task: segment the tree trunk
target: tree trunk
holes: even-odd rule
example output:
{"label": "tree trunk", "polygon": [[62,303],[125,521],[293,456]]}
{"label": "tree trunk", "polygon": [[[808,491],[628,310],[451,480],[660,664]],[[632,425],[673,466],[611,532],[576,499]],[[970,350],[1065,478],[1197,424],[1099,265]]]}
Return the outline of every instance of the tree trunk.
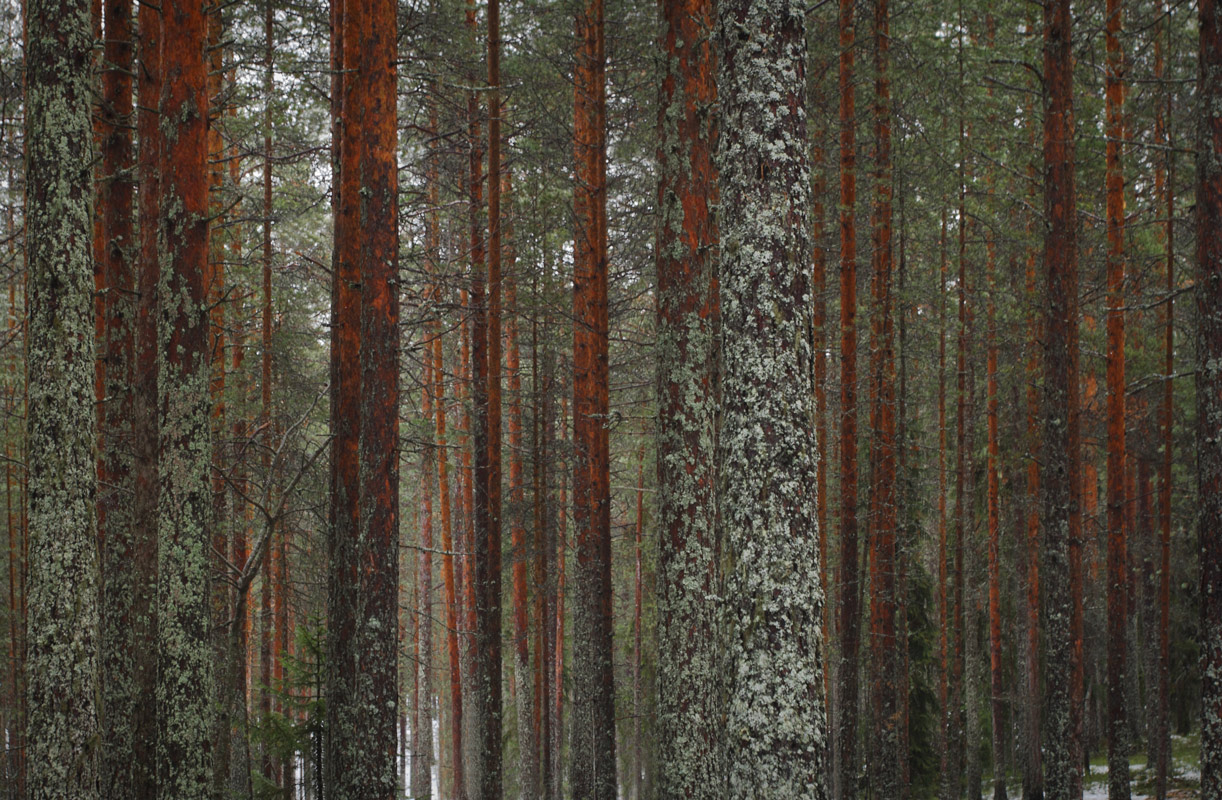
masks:
{"label": "tree trunk", "polygon": [[1071,20],[1069,0],[1052,0],[1045,7],[1044,81],[1048,95],[1044,129],[1045,214],[1046,318],[1044,332],[1044,427],[1041,458],[1043,561],[1041,579],[1046,640],[1043,747],[1046,768],[1045,781],[1048,800],[1068,800],[1074,793],[1078,771],[1073,684],[1075,642],[1071,641],[1074,614],[1073,551],[1078,549],[1079,458],[1078,407],[1078,322],[1076,245],[1077,235],[1073,130]]}
{"label": "tree trunk", "polygon": [[839,22],[840,220],[840,273],[841,383],[840,458],[841,484],[840,564],[837,632],[840,640],[836,707],[837,729],[835,735],[834,795],[841,800],[855,800],[857,793],[857,729],[858,665],[860,638],[857,522],[856,517],[858,485],[857,462],[856,277],[856,234],[855,229],[856,171],[854,61],[854,0],[840,0]]}
{"label": "tree trunk", "polygon": [[726,771],[719,750],[722,728],[718,720],[723,706],[724,674],[718,639],[718,609],[708,598],[721,595],[720,544],[716,529],[716,443],[718,294],[715,255],[716,241],[717,172],[714,159],[717,143],[717,116],[706,111],[717,99],[714,4],[708,0],[663,2],[662,50],[666,53],[659,118],[658,330],[657,357],[659,405],[657,440],[659,541],[658,562],[658,784],[661,798],[721,798]]}
{"label": "tree trunk", "polygon": [[101,562],[100,668],[103,738],[107,745],[101,753],[101,791],[105,797],[134,796],[135,753],[134,720],[141,693],[135,681],[135,614],[139,575],[129,495],[133,488],[131,396],[133,392],[135,284],[133,228],[133,196],[132,87],[134,34],[131,0],[114,0],[104,3],[105,25],[103,93],[99,119],[103,177],[97,190],[101,225],[101,263],[96,266],[103,282],[99,300],[105,338],[97,344],[102,349],[103,397],[99,398],[99,438],[97,523]]}
{"label": "tree trunk", "polygon": [[1106,17],[1106,212],[1108,245],[1107,268],[1107,379],[1108,387],[1107,514],[1108,518],[1107,561],[1108,569],[1107,610],[1108,626],[1107,659],[1108,794],[1110,800],[1128,800],[1130,791],[1125,691],[1128,608],[1128,565],[1125,518],[1125,458],[1126,454],[1125,341],[1124,179],[1121,165],[1124,109],[1123,60],[1119,39],[1123,22],[1121,0],[1107,0]]}
{"label": "tree trunk", "polygon": [[1201,507],[1197,522],[1200,545],[1201,649],[1202,700],[1201,797],[1222,797],[1222,439],[1217,435],[1222,426],[1222,79],[1222,33],[1215,0],[1200,0],[1200,78],[1197,103],[1200,110],[1196,194],[1198,348],[1196,382],[1197,406],[1198,496]]}
{"label": "tree trunk", "polygon": [[[1169,146],[1163,158],[1156,161],[1156,196],[1165,212],[1163,233],[1165,252],[1164,368],[1161,416],[1162,461],[1160,467],[1159,525],[1159,631],[1158,696],[1155,730],[1155,796],[1156,800],[1167,800],[1170,753],[1169,707],[1170,657],[1171,508],[1173,484],[1174,424],[1174,296],[1175,292],[1174,249],[1174,150]],[[1165,97],[1158,107],[1155,129],[1155,144],[1171,145],[1171,91],[1164,90]],[[1164,76],[1162,33],[1171,29],[1169,22],[1170,10],[1159,0],[1157,10],[1166,15],[1155,42],[1155,79],[1161,81]]]}
{"label": "tree trunk", "polygon": [[210,483],[208,295],[205,281],[208,259],[207,105],[204,41],[206,20],[201,0],[177,0],[163,6],[163,70],[162,119],[176,121],[165,135],[160,161],[161,223],[159,234],[163,270],[160,276],[160,362],[161,432],[158,613],[159,662],[158,667],[159,735],[157,779],[159,797],[206,799],[211,775],[212,673],[208,607],[212,509]]}
{"label": "tree trunk", "polygon": [[142,3],[139,7],[139,51],[137,137],[140,144],[138,156],[139,270],[137,278],[134,385],[132,406],[133,472],[132,529],[134,556],[131,567],[136,575],[133,586],[133,656],[135,692],[146,700],[133,707],[133,769],[131,797],[135,800],[153,800],[157,792],[156,772],[158,739],[157,703],[157,604],[159,484],[160,457],[159,330],[158,298],[160,293],[161,263],[157,239],[160,202],[160,161],[163,145],[158,111],[162,89],[161,43],[162,39],[162,9]]}
{"label": "tree trunk", "polygon": [[870,410],[873,423],[871,492],[874,512],[870,533],[870,609],[872,748],[873,763],[868,773],[872,798],[898,798],[902,783],[901,766],[908,756],[900,751],[899,642],[897,638],[897,458],[894,338],[892,308],[892,275],[893,271],[891,129],[889,66],[889,9],[887,0],[876,0],[874,24],[875,52],[875,176],[874,227],[872,351],[874,407]]}
{"label": "tree trunk", "polygon": [[592,800],[609,800],[616,796],[616,758],[612,634],[609,455],[608,427],[609,395],[606,208],[606,172],[604,8],[602,0],[587,0],[577,13],[577,64],[575,72],[575,121],[574,144],[576,162],[574,282],[574,520],[577,536],[577,601],[574,607],[574,692],[571,787],[574,796]]}
{"label": "tree trunk", "polygon": [[99,571],[93,503],[96,497],[94,374],[94,294],[91,244],[91,172],[92,30],[89,4],[76,0],[38,0],[29,4],[26,41],[28,290],[29,298],[27,357],[29,403],[27,427],[29,462],[28,649],[26,665],[28,709],[28,781],[32,800],[99,798],[98,770],[99,612],[97,597]]}
{"label": "tree trunk", "polygon": [[827,797],[823,756],[826,739],[820,625],[823,597],[819,576],[814,489],[816,455],[810,429],[808,312],[810,240],[810,180],[804,111],[806,46],[804,5],[783,0],[735,0],[718,8],[717,38],[723,58],[719,71],[722,137],[718,153],[722,243],[721,281],[724,334],[722,429],[728,433],[719,443],[724,482],[719,525],[729,557],[725,592],[729,687],[724,726],[729,798],[783,797],[820,799]]}
{"label": "tree trunk", "polygon": [[393,2],[378,0],[369,4],[345,4],[342,22],[344,79],[340,139],[340,193],[335,246],[341,260],[335,274],[340,282],[354,277],[335,297],[341,322],[336,329],[331,361],[349,357],[353,363],[332,366],[338,375],[336,411],[354,416],[337,423],[345,435],[333,447],[343,446],[333,459],[332,478],[335,527],[332,533],[329,600],[326,783],[333,798],[389,798],[397,789],[394,753],[397,703],[398,487],[398,236],[397,213],[396,15]]}

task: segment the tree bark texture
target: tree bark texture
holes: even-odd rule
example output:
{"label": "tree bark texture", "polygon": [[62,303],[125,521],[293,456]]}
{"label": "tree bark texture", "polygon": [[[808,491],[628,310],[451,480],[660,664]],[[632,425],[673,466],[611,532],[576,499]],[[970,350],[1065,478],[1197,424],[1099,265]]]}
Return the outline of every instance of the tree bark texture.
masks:
{"label": "tree bark texture", "polygon": [[577,598],[573,608],[573,709],[571,763],[573,796],[596,800],[610,800],[616,793],[615,719],[613,670],[608,413],[609,407],[608,309],[607,292],[605,76],[604,10],[602,0],[587,0],[577,12],[577,61],[575,73],[575,161],[574,376],[573,439],[574,448],[573,509],[577,540]]}
{"label": "tree bark texture", "polygon": [[94,348],[94,293],[92,251],[92,28],[89,4],[80,0],[35,0],[27,6],[26,68],[28,204],[27,208],[29,317],[27,341],[29,474],[28,637],[26,684],[28,711],[28,787],[31,800],[99,799],[98,728],[99,657],[98,561],[94,507],[97,490],[94,453],[96,431]]}
{"label": "tree bark texture", "polygon": [[1071,562],[1079,500],[1078,364],[1077,237],[1073,131],[1071,19],[1069,0],[1053,0],[1045,6],[1044,79],[1047,91],[1044,143],[1046,310],[1044,333],[1044,425],[1041,457],[1043,622],[1046,637],[1043,730],[1046,796],[1051,800],[1070,800],[1078,768],[1072,705],[1074,700],[1072,622],[1074,611]]}
{"label": "tree bark texture", "polygon": [[820,585],[815,514],[815,444],[810,430],[809,349],[810,180],[805,109],[805,5],[785,0],[739,0],[719,5],[717,35],[723,59],[719,69],[722,135],[717,156],[722,216],[721,309],[724,328],[722,434],[718,447],[722,463],[720,523],[725,550],[728,699],[725,718],[728,798],[826,798],[824,754],[826,735],[821,632],[822,589]]}
{"label": "tree bark texture", "polygon": [[714,211],[718,201],[716,152],[718,134],[714,5],[708,0],[676,0],[662,4],[662,51],[665,55],[659,115],[658,339],[657,348],[660,415],[657,422],[659,547],[658,600],[658,787],[661,798],[721,798],[725,772],[719,746],[725,685],[717,604],[709,598],[721,596],[720,545],[716,528],[716,452],[718,292],[716,253],[718,235]]}

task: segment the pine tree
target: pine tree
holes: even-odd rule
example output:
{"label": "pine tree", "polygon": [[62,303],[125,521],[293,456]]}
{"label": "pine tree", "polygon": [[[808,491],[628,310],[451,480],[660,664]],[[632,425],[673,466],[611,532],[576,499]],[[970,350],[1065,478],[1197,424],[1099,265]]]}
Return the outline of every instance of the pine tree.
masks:
{"label": "pine tree", "polygon": [[713,211],[717,202],[716,144],[717,132],[713,4],[707,0],[663,2],[662,50],[666,55],[659,120],[658,334],[657,353],[659,406],[657,434],[659,503],[658,726],[660,796],[667,798],[721,798],[725,771],[719,750],[723,685],[717,605],[709,598],[720,596],[719,543],[716,530],[715,428],[717,405],[717,334],[719,309],[716,269],[717,228]]}
{"label": "pine tree", "polygon": [[94,507],[96,496],[93,330],[94,326],[91,177],[92,30],[89,3],[73,0],[37,0],[29,4],[26,35],[27,177],[30,182],[27,213],[29,318],[27,338],[29,482],[28,660],[26,665],[28,710],[28,786],[31,800],[100,798],[98,769],[99,615],[97,595],[99,574]]}
{"label": "pine tree", "polygon": [[728,558],[725,594],[729,685],[725,724],[729,798],[826,798],[824,752],[826,734],[820,626],[823,596],[820,584],[815,516],[815,453],[810,424],[808,313],[810,252],[810,180],[805,112],[805,5],[785,0],[740,0],[719,5],[716,37],[722,54],[719,72],[722,135],[717,157],[721,205],[723,364],[720,527]]}

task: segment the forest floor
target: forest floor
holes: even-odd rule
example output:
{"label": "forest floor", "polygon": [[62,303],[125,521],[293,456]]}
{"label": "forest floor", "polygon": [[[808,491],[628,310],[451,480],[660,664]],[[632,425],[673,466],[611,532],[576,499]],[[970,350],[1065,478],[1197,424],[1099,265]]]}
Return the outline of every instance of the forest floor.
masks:
{"label": "forest floor", "polygon": [[[1200,742],[1198,732],[1185,736],[1172,736],[1172,773],[1169,781],[1168,800],[1198,800],[1200,777]],[[1154,796],[1154,772],[1147,769],[1146,753],[1135,753],[1130,760],[1132,800],[1148,800]],[[1108,771],[1105,751],[1091,760],[1089,772],[1084,779],[1083,800],[1107,800],[1107,781]],[[1022,797],[1021,786],[1008,787],[1008,797]]]}

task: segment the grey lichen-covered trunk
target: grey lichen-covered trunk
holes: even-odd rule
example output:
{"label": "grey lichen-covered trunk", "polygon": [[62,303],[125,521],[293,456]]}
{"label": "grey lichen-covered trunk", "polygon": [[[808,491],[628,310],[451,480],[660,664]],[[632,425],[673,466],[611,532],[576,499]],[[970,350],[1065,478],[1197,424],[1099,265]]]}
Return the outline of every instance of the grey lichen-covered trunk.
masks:
{"label": "grey lichen-covered trunk", "polygon": [[658,698],[659,798],[723,798],[725,770],[721,749],[725,685],[719,625],[720,551],[716,528],[717,286],[715,257],[717,184],[715,165],[717,118],[713,31],[715,23],[712,0],[674,0],[662,4],[661,44],[666,55],[659,119],[658,339],[657,346],[659,412],[657,429],[659,544],[658,607]]}
{"label": "grey lichen-covered trunk", "polygon": [[29,545],[27,698],[29,711],[28,746],[28,783],[30,800],[99,798],[98,765],[98,553],[95,540],[95,448],[93,277],[91,250],[91,57],[93,42],[89,3],[79,0],[31,0],[27,7],[27,224],[29,313],[27,338],[29,490]]}
{"label": "grey lichen-covered trunk", "polygon": [[722,246],[720,271],[723,335],[720,522],[727,557],[725,597],[729,688],[726,725],[729,798],[825,798],[825,728],[820,617],[824,594],[819,579],[815,503],[815,450],[809,382],[803,372],[809,362],[808,328],[811,201],[804,104],[806,47],[804,28],[805,4],[790,0],[732,0],[719,5],[717,35],[723,51],[718,83],[722,110],[719,154]]}

